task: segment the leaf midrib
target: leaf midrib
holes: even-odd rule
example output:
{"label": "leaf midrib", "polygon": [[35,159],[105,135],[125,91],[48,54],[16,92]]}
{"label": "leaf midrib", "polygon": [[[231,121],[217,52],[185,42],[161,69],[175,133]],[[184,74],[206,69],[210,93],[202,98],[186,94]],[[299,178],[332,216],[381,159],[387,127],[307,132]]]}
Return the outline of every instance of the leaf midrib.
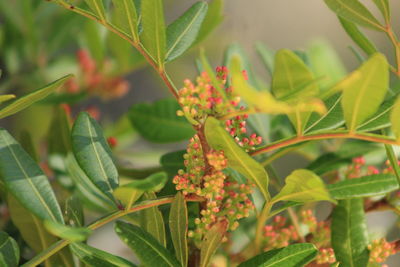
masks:
{"label": "leaf midrib", "polygon": [[311,251],[315,250],[312,248],[309,249],[300,251],[301,252],[294,253],[283,258],[279,260],[274,262],[274,263],[267,265],[264,266],[266,267],[270,267],[275,265],[281,262],[285,261],[290,258],[293,257],[297,256],[297,255],[301,254]]}
{"label": "leaf midrib", "polygon": [[341,4],[342,4],[343,7],[349,11],[354,15],[362,19],[363,20],[364,20],[374,26],[380,29],[381,30],[382,30],[382,26],[361,15],[360,13],[356,12],[350,7],[345,4],[340,0],[337,1]]}

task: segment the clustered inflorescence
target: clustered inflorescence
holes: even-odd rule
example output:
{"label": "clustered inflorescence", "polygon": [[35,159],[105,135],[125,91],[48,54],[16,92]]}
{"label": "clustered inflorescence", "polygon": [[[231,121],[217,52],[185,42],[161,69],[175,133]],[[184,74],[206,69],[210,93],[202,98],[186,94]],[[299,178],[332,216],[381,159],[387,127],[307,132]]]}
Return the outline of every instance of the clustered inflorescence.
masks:
{"label": "clustered inflorescence", "polygon": [[[250,211],[255,208],[249,196],[252,192],[253,183],[240,184],[227,174],[227,159],[222,151],[217,151],[210,148],[202,138],[201,128],[208,116],[221,117],[235,111],[242,110],[239,106],[240,98],[234,95],[232,87],[228,86],[228,71],[226,67],[218,67],[216,78],[213,83],[208,73],[204,72],[197,79],[195,84],[188,80],[184,81],[184,88],[179,91],[179,103],[183,108],[176,113],[180,116],[185,116],[199,129],[197,134],[190,140],[184,159],[186,170],[180,170],[173,180],[176,185],[176,189],[182,191],[184,195],[193,194],[204,197],[206,201],[201,205],[200,216],[195,220],[196,228],[188,233],[194,241],[200,241],[213,224],[222,221],[227,222],[228,230],[233,230],[237,228],[239,219],[249,216]],[[226,129],[239,145],[247,151],[251,150],[262,142],[262,138],[253,133],[247,137],[246,119],[249,117],[245,114],[225,121]]]}

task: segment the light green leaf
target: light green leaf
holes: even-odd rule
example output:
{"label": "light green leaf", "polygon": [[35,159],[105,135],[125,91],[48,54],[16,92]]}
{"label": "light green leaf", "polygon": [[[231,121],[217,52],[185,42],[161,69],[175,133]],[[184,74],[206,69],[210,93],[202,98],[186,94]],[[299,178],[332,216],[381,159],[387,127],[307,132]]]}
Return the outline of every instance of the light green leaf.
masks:
{"label": "light green leaf", "polygon": [[162,267],[167,266],[171,266],[176,267],[181,266],[177,259],[151,235],[139,227],[125,222],[117,221],[115,225],[115,230],[118,235],[124,243],[125,243],[134,251],[136,255],[140,260],[142,265],[149,266],[158,266]]}
{"label": "light green leaf", "polygon": [[138,16],[136,8],[133,0],[112,0],[115,8],[115,20],[116,26],[120,27],[120,28],[131,36],[136,43],[139,39],[138,26]]}
{"label": "light green leaf", "polygon": [[338,17],[341,24],[344,29],[353,41],[369,56],[373,55],[373,54],[378,52],[378,51],[374,44],[369,40],[367,36],[366,36],[358,29],[357,25],[343,18],[339,17]]}
{"label": "light green leaf", "polygon": [[64,109],[60,107],[55,107],[53,113],[53,117],[50,124],[48,131],[48,154],[51,155],[58,154],[63,155],[67,155],[71,150],[71,140],[70,125],[69,118]]}
{"label": "light green leaf", "polygon": [[363,26],[380,31],[384,31],[384,28],[378,21],[369,11],[364,5],[357,0],[324,0],[328,7],[339,16],[362,26]]}
{"label": "light green leaf", "polygon": [[106,15],[103,3],[103,0],[85,0],[85,2],[98,18],[104,23],[106,22]]}
{"label": "light green leaf", "polygon": [[360,125],[358,126],[357,131],[374,131],[389,127],[391,124],[391,120],[390,118],[391,112],[394,107],[396,99],[396,95],[383,103],[379,108],[375,114]]}
{"label": "light green leaf", "polygon": [[205,235],[204,239],[202,241],[200,249],[200,267],[205,267],[209,266],[211,258],[215,253],[220,245],[221,245],[223,237],[225,236],[227,229],[227,222],[225,221],[221,221],[216,223],[209,229]]}
{"label": "light green leaf", "polygon": [[274,65],[275,51],[267,47],[263,44],[261,43],[257,43],[256,46],[257,51],[261,58],[264,65],[271,76],[272,77],[274,70]]}
{"label": "light green leaf", "polygon": [[0,119],[14,114],[28,107],[38,101],[43,99],[56,90],[62,86],[66,81],[72,77],[72,75],[67,75],[49,84],[44,87],[30,93],[22,97],[18,98],[4,107],[0,108]]}
{"label": "light green leaf", "polygon": [[138,199],[142,196],[144,192],[141,190],[135,189],[137,188],[126,187],[123,185],[119,187],[113,192],[114,197],[121,202],[124,206],[126,210],[129,210]]}
{"label": "light green leaf", "polygon": [[4,103],[5,102],[15,98],[16,96],[12,94],[7,94],[9,95],[0,95],[0,104]]}
{"label": "light green leaf", "polygon": [[22,205],[42,220],[49,220],[61,223],[64,223],[62,213],[48,179],[33,159],[29,156],[9,133],[4,129],[0,128],[0,175],[8,191],[12,193],[19,201]]}
{"label": "light green leaf", "polygon": [[264,196],[267,201],[270,197],[268,190],[268,186],[269,178],[267,173],[262,165],[256,161],[238,146],[232,138],[221,125],[219,121],[213,117],[209,117],[206,122],[205,127],[205,135],[210,146],[216,150],[223,150],[228,160],[228,165],[255,183]]}
{"label": "light green leaf", "polygon": [[351,74],[346,78],[346,82],[342,84],[343,95],[342,102],[343,111],[347,126],[350,131],[354,131],[357,127],[376,112],[384,99],[389,85],[389,71],[388,64],[384,55],[380,54],[375,54],[358,69]]}
{"label": "light green leaf", "polygon": [[[163,217],[160,211],[157,206],[154,206],[140,211],[140,224],[143,230],[149,233],[161,244],[166,248],[166,238],[165,227]],[[144,200],[153,200],[157,198],[154,192],[146,192],[142,195]]]}
{"label": "light green leaf", "polygon": [[377,6],[384,17],[386,22],[390,22],[391,16],[389,1],[387,0],[373,0],[373,1],[375,4]]}
{"label": "light green leaf", "polygon": [[163,67],[164,62],[166,46],[166,38],[164,17],[163,4],[163,0],[147,0],[141,2],[141,12],[142,18],[143,32],[140,37],[143,44],[148,53],[152,56],[154,60],[158,65],[159,67]]}
{"label": "light green leaf", "polygon": [[299,169],[294,171],[287,177],[285,181],[285,186],[281,190],[272,200],[273,202],[284,201],[309,202],[320,201],[324,200],[334,202],[325,186],[325,185],[321,178],[312,172],[308,170],[304,169]]}
{"label": "light green leaf", "polygon": [[392,111],[390,115],[390,119],[392,126],[392,130],[396,137],[396,138],[400,143],[400,98],[398,98],[395,103],[393,107]]}
{"label": "light green leaf", "polygon": [[110,149],[108,144],[98,123],[85,112],[81,112],[76,119],[72,129],[72,146],[74,154],[79,165],[86,174],[97,187],[112,199],[113,199],[112,190],[118,186],[118,172],[113,162],[111,149]]}
{"label": "light green leaf", "polygon": [[338,205],[334,208],[332,216],[331,235],[331,243],[335,253],[336,260],[344,266],[358,267],[359,266],[367,266],[369,255],[367,247],[368,245],[368,238],[367,229],[365,221],[363,199],[354,199],[340,200]]}
{"label": "light green leaf", "polygon": [[314,245],[309,243],[304,243],[300,244],[296,244],[290,245],[286,247],[272,250],[265,252],[250,259],[238,265],[240,267],[292,267],[305,266],[314,259],[317,255],[318,251]]}
{"label": "light green leaf", "polygon": [[93,267],[134,267],[137,266],[130,262],[125,259],[118,256],[113,255],[109,253],[87,245],[83,243],[74,243],[70,245],[70,247],[73,253],[84,263],[88,266]]}
{"label": "light green leaf", "polygon": [[196,40],[193,44],[194,45],[195,45],[201,42],[222,22],[223,18],[222,11],[223,13],[223,0],[213,0],[209,2],[208,7],[209,5],[208,10],[200,29]]}
{"label": "light green leaf", "polygon": [[[275,57],[274,70],[272,81],[272,91],[278,100],[286,98],[287,102],[293,105],[298,103],[301,99],[303,103],[307,98],[312,98],[319,94],[319,88],[312,73],[299,56],[297,56],[294,52],[284,49],[277,52]],[[297,134],[301,134],[312,112],[302,112],[298,106],[295,110],[289,117],[296,130]],[[307,107],[310,104],[306,104]]]}
{"label": "light green leaf", "polygon": [[180,108],[179,104],[173,99],[162,99],[151,104],[143,103],[133,105],[129,112],[129,117],[133,125],[144,138],[155,143],[164,143],[175,142],[185,140],[193,136],[195,132],[191,126],[184,117],[177,116],[176,113]]}
{"label": "light green leaf", "polygon": [[17,267],[19,262],[20,257],[20,253],[19,248],[16,241],[12,238],[5,232],[1,231],[0,234],[0,265],[2,266],[13,267]]}
{"label": "light green leaf", "polygon": [[167,48],[165,57],[166,62],[171,61],[175,59],[185,52],[193,43],[195,41],[207,12],[208,7],[207,3],[202,1],[196,3],[190,8],[180,17],[167,27]]}
{"label": "light green leaf", "polygon": [[171,205],[169,216],[169,227],[171,234],[171,238],[174,246],[175,252],[176,257],[182,265],[184,267],[188,266],[188,243],[187,239],[188,225],[188,212],[186,204],[184,197],[180,191],[176,195],[174,200]]}
{"label": "light green leaf", "polygon": [[63,225],[55,222],[49,221],[44,221],[44,225],[47,230],[52,234],[62,239],[69,240],[67,241],[74,242],[80,242],[86,240],[88,237],[92,232],[90,229],[83,227],[76,228]]}
{"label": "light green leaf", "polygon": [[393,191],[397,190],[399,187],[396,177],[392,174],[378,174],[358,178],[341,181],[334,184],[329,184],[327,187],[329,191],[331,196],[336,199],[343,199],[356,198],[369,197],[386,194]]}

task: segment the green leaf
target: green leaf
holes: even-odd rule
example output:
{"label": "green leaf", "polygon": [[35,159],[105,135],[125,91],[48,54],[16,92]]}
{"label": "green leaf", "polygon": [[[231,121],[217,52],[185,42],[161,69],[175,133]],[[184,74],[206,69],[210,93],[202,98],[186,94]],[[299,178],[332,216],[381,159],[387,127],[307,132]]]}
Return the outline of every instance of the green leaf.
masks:
{"label": "green leaf", "polygon": [[30,93],[22,97],[18,98],[4,107],[0,108],[0,119],[14,114],[28,107],[34,103],[45,98],[47,96],[62,86],[66,81],[72,77],[72,75],[67,75],[49,84],[44,87]]}
{"label": "green leaf", "polygon": [[85,2],[98,18],[104,23],[106,22],[106,15],[103,3],[103,0],[85,0]]}
{"label": "green leaf", "polygon": [[12,193],[20,202],[22,205],[42,220],[49,220],[64,223],[62,213],[48,179],[33,159],[29,156],[9,133],[4,129],[0,128],[0,175],[8,191]]}
{"label": "green leaf", "polygon": [[281,190],[272,200],[273,202],[284,201],[309,202],[320,201],[324,200],[334,202],[325,186],[325,185],[321,178],[312,172],[308,170],[304,169],[299,169],[294,171],[287,177],[285,181],[285,186]]}
{"label": "green leaf", "polygon": [[0,104],[4,103],[5,102],[15,98],[16,96],[12,94],[7,94],[9,95],[0,95]]}
{"label": "green leaf", "polygon": [[125,243],[134,251],[136,255],[140,260],[142,265],[149,266],[181,266],[177,259],[150,234],[145,231],[139,227],[125,222],[117,221],[115,225],[115,230],[118,235],[124,243]]}
{"label": "green leaf", "polygon": [[86,240],[88,237],[92,232],[90,229],[83,227],[76,228],[63,225],[55,222],[49,221],[44,221],[44,225],[47,230],[52,234],[62,239],[69,240],[67,241],[74,242],[80,242]]}
{"label": "green leaf", "polygon": [[163,0],[147,0],[141,2],[141,9],[142,19],[143,31],[140,37],[143,44],[148,53],[152,56],[154,60],[158,65],[159,67],[163,67],[164,62],[166,46],[166,38],[164,17],[163,8]]}
{"label": "green leaf", "polygon": [[228,165],[243,175],[248,179],[252,180],[258,187],[264,196],[266,200],[270,199],[268,188],[269,177],[263,166],[255,160],[239,147],[236,143],[232,138],[221,125],[219,121],[213,117],[209,117],[206,122],[205,127],[205,133],[207,140],[211,147],[217,150],[223,150],[228,160]]}
{"label": "green leaf", "polygon": [[375,114],[360,125],[358,126],[357,131],[374,131],[389,127],[391,125],[391,121],[390,116],[391,112],[394,107],[396,99],[396,95],[383,103],[379,108]]}
{"label": "green leaf", "polygon": [[129,117],[133,125],[144,138],[155,143],[165,143],[181,141],[189,138],[194,135],[195,132],[190,124],[183,117],[179,117],[175,114],[180,108],[179,104],[173,99],[163,99],[150,104],[142,103],[133,105],[129,112]]}
{"label": "green leaf", "polygon": [[126,210],[129,210],[138,199],[142,196],[144,192],[135,188],[120,186],[113,193],[114,197],[121,202],[124,206]]}
{"label": "green leaf", "polygon": [[188,225],[188,212],[186,204],[184,197],[180,191],[176,195],[174,200],[171,205],[169,216],[169,227],[171,234],[171,238],[174,246],[175,252],[176,257],[182,265],[184,267],[188,266],[188,243],[187,239]]}
{"label": "green leaf", "polygon": [[373,1],[380,11],[384,17],[386,22],[390,22],[391,16],[390,12],[390,8],[389,1],[387,0],[373,0]]}
{"label": "green leaf", "polygon": [[390,115],[390,119],[392,126],[392,130],[395,135],[397,140],[400,141],[400,102],[400,96],[396,101],[393,107],[393,109]]}
{"label": "green leaf", "polygon": [[206,2],[197,2],[190,8],[180,17],[172,23],[167,27],[167,48],[165,58],[166,62],[171,61],[175,59],[185,52],[193,43],[195,41],[207,12],[208,6]]}
{"label": "green leaf", "polygon": [[215,223],[207,232],[204,237],[204,238],[201,243],[200,252],[200,267],[208,267],[212,256],[214,255],[218,248],[221,244],[227,230],[227,222],[225,221],[222,221]]}
{"label": "green leaf", "polygon": [[16,241],[12,238],[5,232],[1,231],[0,234],[0,265],[2,266],[13,267],[17,267],[19,262],[20,257],[20,253],[19,248]]}
{"label": "green leaf", "polygon": [[345,200],[340,200],[338,205],[334,208],[332,216],[331,235],[331,243],[335,253],[336,260],[344,266],[367,266],[369,255],[367,247],[368,245],[368,238],[367,229],[365,221],[363,199],[349,199]]}
{"label": "green leaf", "polygon": [[109,196],[99,189],[87,176],[78,164],[72,154],[69,154],[66,161],[66,166],[67,172],[73,181],[75,185],[75,191],[84,204],[94,209],[102,211],[108,211],[114,208],[115,204],[109,197]]}
{"label": "green leaf", "polygon": [[[290,105],[296,103],[299,99],[303,100],[308,98],[315,97],[319,92],[319,88],[312,73],[299,56],[289,50],[284,49],[277,52],[275,57],[274,70],[272,82],[272,91],[278,99],[288,98],[287,101]],[[301,134],[312,112],[301,112],[297,107],[294,112],[288,116],[294,126],[298,134]],[[297,91],[301,88],[300,92]]]}
{"label": "green leaf", "polygon": [[[166,248],[166,244],[165,227],[163,217],[160,211],[157,206],[155,206],[142,210],[140,213],[140,224],[142,227],[142,229],[149,233],[161,244]],[[154,192],[146,192],[142,195],[144,200],[153,200],[157,198]]]}
{"label": "green leaf", "polygon": [[179,169],[183,169],[185,168],[184,163],[184,154],[186,154],[186,150],[181,150],[177,151],[171,152],[163,155],[160,159],[160,163],[163,168],[168,174],[169,176],[173,176],[177,173]]}
{"label": "green leaf", "polygon": [[222,22],[223,18],[222,11],[223,13],[223,0],[212,0],[208,5],[208,10],[200,29],[198,35],[197,33],[197,38],[193,45],[195,45],[201,42]]}
{"label": "green leaf", "polygon": [[90,57],[94,59],[97,66],[101,67],[104,62],[106,55],[106,49],[104,39],[104,35],[102,31],[101,31],[103,26],[93,20],[87,20],[83,27],[84,31],[83,32],[83,40],[84,44],[87,48],[90,53]]}
{"label": "green leaf", "polygon": [[[7,194],[7,204],[9,208],[11,219],[13,223],[18,229],[23,239],[28,245],[31,248],[37,253],[39,253],[49,247],[54,243],[57,242],[57,238],[46,231],[41,220],[35,216],[21,205],[11,194]],[[72,257],[68,249],[62,249],[61,252],[49,258],[45,262],[45,266],[71,266],[72,262],[73,262]]]}
{"label": "green leaf", "polygon": [[84,263],[88,266],[93,267],[134,267],[137,266],[130,262],[125,259],[118,256],[113,255],[109,253],[87,245],[83,243],[74,243],[70,245],[70,247],[73,253]]}
{"label": "green leaf", "polygon": [[239,267],[278,267],[292,267],[305,266],[314,259],[317,255],[318,251],[314,245],[309,243],[303,243],[301,244],[296,244],[290,245],[286,247],[272,250],[265,252],[250,259],[240,264],[239,263]]}
{"label": "green leaf", "polygon": [[98,123],[85,112],[81,112],[76,119],[72,129],[72,146],[74,154],[79,165],[86,174],[97,187],[112,199],[113,199],[112,190],[118,186],[118,172],[113,162],[111,149],[110,149],[108,144]]}
{"label": "green leaf", "polygon": [[319,115],[317,113],[313,113],[310,118],[304,131],[306,133],[310,132],[314,132],[324,130],[336,129],[344,124],[343,113],[342,108],[340,104],[342,98],[341,94],[337,94],[332,96],[325,101],[325,104],[327,108],[327,112],[325,114]]}
{"label": "green leaf", "polygon": [[63,108],[59,107],[54,108],[53,116],[48,131],[48,153],[51,155],[56,154],[67,155],[71,150],[71,141],[70,124],[68,116]]}
{"label": "green leaf", "polygon": [[120,28],[131,36],[135,42],[139,40],[138,25],[138,16],[136,8],[134,4],[133,0],[112,0],[115,8],[115,14],[114,12],[116,22],[116,26],[120,27]]}
{"label": "green leaf", "polygon": [[366,36],[358,29],[357,25],[343,18],[339,17],[339,20],[342,26],[347,33],[354,42],[369,56],[373,55],[373,54],[378,52],[378,51],[374,44],[369,40],[367,36]]}
{"label": "green leaf", "polygon": [[350,131],[355,131],[356,128],[367,119],[373,115],[378,109],[384,98],[388,88],[389,78],[389,71],[388,64],[383,54],[375,54],[358,69],[348,76],[345,83],[343,83],[343,94],[342,103],[343,111],[347,126]]}
{"label": "green leaf", "polygon": [[380,31],[384,31],[384,28],[362,3],[359,2],[359,0],[324,0],[328,7],[339,16],[362,26],[366,27]]}
{"label": "green leaf", "polygon": [[79,199],[76,195],[73,195],[66,199],[65,204],[64,210],[65,214],[65,220],[68,224],[69,225],[76,227],[82,227],[84,224],[84,216],[82,204]]}
{"label": "green leaf", "polygon": [[376,174],[378,175],[373,175],[341,181],[334,184],[329,184],[327,187],[332,197],[336,199],[343,199],[358,198],[369,197],[386,194],[393,191],[397,190],[399,187],[396,177],[392,174]]}
{"label": "green leaf", "polygon": [[310,62],[311,69],[316,77],[320,78],[319,83],[318,81],[320,87],[323,91],[341,80],[346,74],[346,70],[344,66],[336,52],[329,43],[322,41],[316,41],[318,42],[313,42],[307,51],[307,55]]}
{"label": "green leaf", "polygon": [[274,65],[275,51],[267,47],[263,44],[261,43],[257,43],[256,46],[257,51],[262,60],[262,62],[271,76],[273,75],[274,69]]}

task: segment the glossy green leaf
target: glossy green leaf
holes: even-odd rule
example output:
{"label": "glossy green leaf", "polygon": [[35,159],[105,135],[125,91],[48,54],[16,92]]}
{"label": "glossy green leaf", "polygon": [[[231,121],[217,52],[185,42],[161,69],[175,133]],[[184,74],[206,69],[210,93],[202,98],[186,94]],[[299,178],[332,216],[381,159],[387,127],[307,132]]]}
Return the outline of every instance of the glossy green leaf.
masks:
{"label": "glossy green leaf", "polygon": [[180,17],[168,26],[166,31],[167,37],[167,48],[166,52],[165,57],[166,62],[171,61],[175,59],[184,53],[193,43],[197,37],[203,21],[206,15],[208,7],[207,3],[202,1],[196,3],[190,8]]}
{"label": "glossy green leaf", "polygon": [[142,18],[143,32],[140,37],[143,44],[148,53],[152,56],[155,62],[160,66],[164,65],[164,61],[166,49],[166,37],[164,17],[163,4],[163,0],[148,0],[144,1],[141,1],[141,12]]}
{"label": "glossy green leaf", "polygon": [[357,127],[376,112],[384,99],[389,85],[389,71],[388,64],[385,58],[382,54],[375,54],[358,69],[348,76],[345,83],[343,83],[343,92],[342,105],[347,127],[350,131],[354,131]]}
{"label": "glossy green leaf", "polygon": [[392,130],[395,135],[397,140],[400,141],[400,98],[398,98],[394,104],[393,108],[390,115],[390,119],[392,126]]}
{"label": "glossy green leaf", "polygon": [[175,252],[176,257],[182,265],[184,267],[188,266],[188,243],[187,239],[188,225],[188,212],[186,204],[184,197],[180,191],[176,195],[174,200],[171,205],[169,216],[169,227],[171,234],[171,238],[174,246]]}
{"label": "glossy green leaf", "polygon": [[28,107],[38,101],[43,99],[53,92],[60,88],[66,81],[72,77],[72,75],[67,75],[49,84],[44,87],[34,91],[22,97],[18,98],[7,105],[1,108],[0,109],[0,119],[14,114]]}
{"label": "glossy green leaf", "polygon": [[310,62],[310,65],[315,77],[319,78],[318,82],[320,87],[322,91],[328,88],[341,80],[346,74],[346,70],[341,60],[336,52],[329,43],[322,41],[316,41],[311,44],[307,51],[307,55]]}
{"label": "glossy green leaf", "polygon": [[359,0],[324,0],[328,7],[339,16],[362,26],[381,31],[384,31],[384,28],[378,21],[369,11]]}
{"label": "glossy green leaf", "polygon": [[142,265],[149,266],[158,266],[162,267],[167,266],[171,266],[175,267],[181,266],[177,259],[150,234],[145,231],[139,227],[125,222],[117,221],[115,225],[115,230],[118,235],[124,243],[125,243],[134,251],[136,256],[140,259]]}
{"label": "glossy green leaf", "polygon": [[[287,98],[287,102],[291,104],[297,103],[299,99],[303,100],[311,97],[315,97],[319,92],[319,88],[312,73],[299,56],[297,56],[294,52],[284,49],[277,52],[275,57],[274,70],[272,81],[272,91],[278,99]],[[301,112],[297,107],[294,112],[288,116],[294,126],[298,134],[301,134],[312,112]],[[298,92],[298,88],[302,88],[300,92]]]}
{"label": "glossy green leaf", "polygon": [[238,265],[240,267],[292,267],[305,266],[314,259],[317,255],[318,251],[314,245],[309,243],[304,243],[300,244],[296,244],[290,245],[286,247],[272,250],[265,252],[250,259]]}
{"label": "glossy green leaf", "polygon": [[261,43],[257,43],[256,46],[257,51],[260,56],[262,60],[262,62],[271,76],[273,75],[274,69],[274,65],[275,51],[272,50]]}
{"label": "glossy green leaf", "polygon": [[[166,237],[164,221],[162,214],[156,205],[154,206],[140,211],[140,224],[142,227],[142,229],[149,233],[161,244],[166,248]],[[144,200],[153,200],[158,197],[152,192],[146,192],[142,195]]]}
{"label": "glossy green leaf", "polygon": [[357,25],[343,18],[339,17],[339,20],[342,26],[346,32],[355,43],[369,56],[374,54],[378,52],[378,51],[374,44],[369,40],[367,36],[366,36],[358,29]]}
{"label": "glossy green leaf", "polygon": [[141,104],[136,104],[132,106],[129,112],[129,117],[133,125],[144,138],[150,141],[158,143],[164,143],[181,141],[189,138],[194,135],[195,132],[191,126],[184,117],[177,116],[176,113],[180,108],[179,104],[173,99],[163,99],[150,104],[143,103]]}
{"label": "glossy green leaf", "polygon": [[94,13],[94,14],[98,16],[98,17],[102,22],[106,22],[106,14],[103,2],[103,0],[85,0],[85,2]]}
{"label": "glossy green leaf", "polygon": [[52,234],[62,239],[69,240],[67,241],[74,242],[80,242],[86,240],[88,237],[92,232],[90,229],[84,227],[80,227],[78,228],[66,226],[55,222],[49,221],[44,221],[44,225],[47,230],[48,231]]}
{"label": "glossy green leaf", "polygon": [[[56,237],[47,232],[43,225],[43,222],[26,209],[10,194],[8,194],[7,199],[7,204],[9,208],[11,219],[13,223],[18,229],[23,239],[28,245],[31,248],[37,253],[39,253],[49,247],[58,240]],[[45,262],[45,266],[71,266],[72,262],[73,262],[72,257],[68,249],[62,249],[61,252],[49,258]]]}
{"label": "glossy green leaf", "polygon": [[0,265],[2,266],[13,267],[17,267],[19,262],[20,257],[20,253],[19,248],[16,241],[5,232],[0,232]]}
{"label": "glossy green leaf", "polygon": [[336,260],[344,266],[367,266],[369,255],[367,247],[368,245],[368,235],[365,220],[363,199],[348,199],[346,200],[340,200],[338,205],[334,208],[332,216],[331,233],[331,243],[335,253]]}
{"label": "glossy green leaf", "polygon": [[200,267],[205,267],[209,266],[211,258],[215,253],[221,244],[222,240],[226,233],[227,229],[227,222],[225,221],[221,221],[216,223],[206,232],[206,233],[203,240],[202,239],[200,250]]}
{"label": "glossy green leaf", "polygon": [[389,1],[387,0],[373,0],[373,1],[380,11],[384,17],[387,22],[390,22],[391,16]]}
{"label": "glossy green leaf", "polygon": [[171,152],[163,155],[160,159],[160,163],[163,168],[168,174],[169,176],[173,176],[177,173],[179,169],[183,169],[185,168],[184,163],[184,159],[183,157],[185,153],[186,155],[186,150],[181,150],[177,151]]}
{"label": "glossy green leaf", "polygon": [[238,146],[232,138],[221,125],[219,121],[213,117],[209,117],[206,122],[205,127],[205,135],[210,146],[216,150],[223,150],[228,160],[228,165],[255,183],[264,196],[266,200],[270,199],[268,188],[269,178],[267,173],[262,165],[256,161]]}
{"label": "glossy green leaf", "polygon": [[57,154],[66,155],[70,152],[72,148],[71,143],[71,135],[70,124],[68,116],[63,108],[59,107],[54,108],[53,116],[48,131],[48,152],[50,155]]}
{"label": "glossy green leaf", "polygon": [[205,39],[223,20],[223,14],[222,16],[223,8],[223,0],[213,0],[209,2],[208,6],[208,10],[200,29],[196,40],[193,45],[195,45],[199,43]]}
{"label": "glossy green leaf", "polygon": [[70,247],[73,253],[84,263],[88,266],[93,267],[134,267],[137,266],[130,262],[125,259],[118,256],[113,255],[109,253],[87,245],[83,243],[74,243],[70,245]]}
{"label": "glossy green leaf", "polygon": [[126,187],[122,185],[123,186],[118,187],[113,193],[114,197],[119,201],[122,203],[126,210],[129,210],[138,199],[142,196],[144,192],[141,190],[129,187]]}
{"label": "glossy green leaf", "polygon": [[76,119],[72,129],[72,146],[75,157],[79,165],[86,174],[97,187],[111,198],[113,198],[112,193],[113,189],[118,186],[118,173],[113,161],[111,150],[98,123],[85,112],[81,112]]}
{"label": "glossy green leaf", "polygon": [[138,24],[138,16],[136,8],[133,0],[113,0],[114,8],[115,6],[115,11],[114,15],[115,15],[116,26],[118,26],[132,37],[134,41],[139,41]]}
{"label": "glossy green leaf", "polygon": [[389,127],[391,124],[390,114],[395,104],[396,97],[392,97],[383,103],[379,108],[375,114],[360,125],[358,126],[357,131],[374,131]]}
{"label": "glossy green leaf", "polygon": [[75,191],[78,196],[83,202],[86,205],[96,210],[106,211],[115,208],[115,203],[111,200],[109,196],[99,189],[87,176],[80,167],[71,153],[67,158],[66,162],[66,166],[67,172],[73,181],[75,185]]}
{"label": "glossy green leaf", "polygon": [[336,129],[343,125],[344,123],[343,115],[343,111],[340,103],[342,98],[341,94],[337,94],[332,96],[325,101],[325,104],[327,108],[327,113],[320,115],[314,112],[311,116],[304,130],[305,133],[310,132],[314,132],[324,130]]}
{"label": "glossy green leaf", "polygon": [[299,169],[292,172],[285,180],[285,184],[281,191],[273,198],[273,202],[282,201],[311,202],[324,200],[334,202],[325,186],[325,185],[322,179],[311,171],[304,169]]}
{"label": "glossy green leaf", "polygon": [[20,202],[26,208],[42,220],[50,220],[63,223],[62,213],[48,179],[33,159],[29,156],[9,133],[4,129],[0,128],[0,175],[8,191],[12,193]]}
{"label": "glossy green leaf", "polygon": [[65,220],[68,225],[75,227],[82,227],[84,224],[84,216],[82,204],[79,199],[76,195],[71,196],[65,200],[64,212],[65,216]]}
{"label": "glossy green leaf", "polygon": [[397,190],[399,187],[396,177],[392,174],[376,174],[378,175],[363,176],[363,177],[341,181],[334,184],[329,184],[327,187],[329,191],[331,196],[336,199],[343,199],[356,198],[369,197],[386,194],[393,191]]}

